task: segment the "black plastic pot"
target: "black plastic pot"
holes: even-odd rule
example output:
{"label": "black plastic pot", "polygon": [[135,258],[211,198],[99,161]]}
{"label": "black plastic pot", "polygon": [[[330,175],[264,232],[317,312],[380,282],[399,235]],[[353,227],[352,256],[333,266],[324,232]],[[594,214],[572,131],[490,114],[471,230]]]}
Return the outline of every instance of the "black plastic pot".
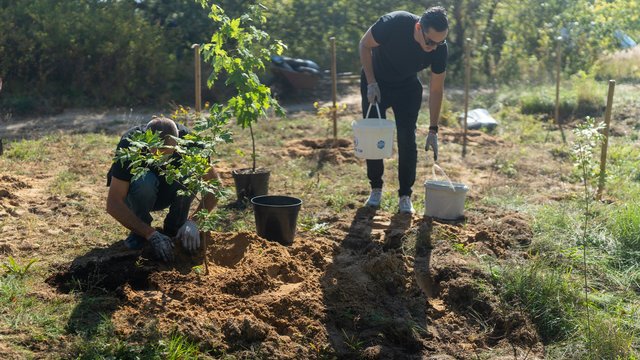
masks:
{"label": "black plastic pot", "polygon": [[294,197],[273,195],[267,195],[263,196],[258,196],[251,199],[253,205],[257,234],[265,239],[278,242],[283,245],[292,245],[295,235],[298,214],[302,204],[302,200]]}
{"label": "black plastic pot", "polygon": [[251,170],[253,169],[241,169],[237,170],[233,170],[232,174],[235,184],[238,202],[241,202],[245,199],[251,199],[254,197],[268,194],[270,171],[263,169],[256,169],[256,173]]}

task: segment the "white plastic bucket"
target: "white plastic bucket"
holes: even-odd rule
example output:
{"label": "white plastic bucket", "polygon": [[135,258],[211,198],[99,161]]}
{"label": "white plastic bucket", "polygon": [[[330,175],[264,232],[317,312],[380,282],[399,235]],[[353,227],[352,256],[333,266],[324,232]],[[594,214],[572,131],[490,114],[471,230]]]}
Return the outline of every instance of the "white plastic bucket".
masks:
{"label": "white plastic bucket", "polygon": [[[392,154],[395,125],[393,121],[380,118],[368,118],[372,105],[370,104],[366,116],[367,118],[355,121],[352,124],[354,135],[354,141],[355,155],[360,158],[373,160],[378,159],[390,158]],[[378,115],[381,115],[377,103]]]}
{"label": "white plastic bucket", "polygon": [[425,189],[425,216],[446,220],[458,220],[464,217],[464,207],[466,195],[468,188],[465,184],[436,180],[428,180],[424,183]]}

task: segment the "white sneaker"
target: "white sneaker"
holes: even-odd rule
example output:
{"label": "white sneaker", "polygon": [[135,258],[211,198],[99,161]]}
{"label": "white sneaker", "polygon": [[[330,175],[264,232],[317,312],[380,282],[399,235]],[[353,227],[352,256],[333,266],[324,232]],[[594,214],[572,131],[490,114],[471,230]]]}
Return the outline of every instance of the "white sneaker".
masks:
{"label": "white sneaker", "polygon": [[411,201],[410,196],[401,196],[399,200],[399,212],[402,213],[409,213],[411,214],[416,213]]}
{"label": "white sneaker", "polygon": [[365,204],[365,206],[374,208],[378,208],[380,206],[382,194],[382,189],[380,188],[374,188],[373,190],[372,188],[370,195]]}

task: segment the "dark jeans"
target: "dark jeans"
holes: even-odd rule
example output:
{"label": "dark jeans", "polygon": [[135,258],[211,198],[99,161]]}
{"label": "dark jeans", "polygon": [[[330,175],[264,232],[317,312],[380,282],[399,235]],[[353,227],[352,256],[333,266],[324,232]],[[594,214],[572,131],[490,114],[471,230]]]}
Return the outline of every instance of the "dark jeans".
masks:
{"label": "dark jeans", "polygon": [[[378,83],[381,93],[381,102],[379,106],[382,118],[386,118],[386,109],[392,108],[395,118],[398,148],[398,158],[399,196],[411,195],[416,176],[417,153],[416,136],[416,123],[422,100],[422,85],[417,78],[416,81],[398,86],[391,86]],[[372,188],[382,188],[384,168],[383,159],[378,160],[367,160],[367,174]],[[367,95],[367,83],[366,78],[362,72],[361,79],[361,89],[363,117],[365,117],[369,106]],[[374,104],[369,115],[371,119],[379,116]]]}
{"label": "dark jeans", "polygon": [[189,209],[194,197],[178,196],[177,192],[181,186],[176,182],[170,185],[163,179],[150,171],[146,175],[130,183],[129,189],[126,200],[126,204],[134,213],[138,218],[150,225],[153,219],[150,212],[169,208],[169,212],[164,221],[164,233],[169,236],[175,236],[178,230],[187,220]]}

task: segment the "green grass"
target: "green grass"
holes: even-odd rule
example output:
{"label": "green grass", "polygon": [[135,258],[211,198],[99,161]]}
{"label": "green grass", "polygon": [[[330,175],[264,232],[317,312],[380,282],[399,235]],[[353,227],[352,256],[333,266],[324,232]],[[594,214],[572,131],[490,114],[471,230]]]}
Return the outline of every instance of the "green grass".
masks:
{"label": "green grass", "polygon": [[17,261],[11,256],[9,256],[6,262],[2,264],[2,268],[4,268],[6,272],[6,275],[14,276],[22,278],[27,275],[32,265],[38,261],[37,259],[31,259],[23,265]]}
{"label": "green grass", "polygon": [[113,328],[109,321],[105,320],[103,325],[100,326],[98,336],[91,340],[77,345],[76,354],[78,359],[86,360],[103,359],[198,359],[199,350],[197,346],[180,336],[175,336],[171,338],[166,342],[161,340],[155,341],[151,341],[141,344],[137,344],[126,339],[121,339],[115,336]]}
{"label": "green grass", "polygon": [[58,173],[55,178],[51,184],[49,189],[52,194],[63,195],[67,195],[77,189],[76,183],[78,182],[79,178],[78,174],[65,169]]}
{"label": "green grass", "polygon": [[298,230],[301,231],[309,232],[313,234],[324,235],[328,234],[332,226],[330,223],[324,222],[318,222],[315,214],[302,214],[298,220]]}
{"label": "green grass", "polygon": [[531,207],[521,190],[516,186],[506,186],[495,187],[488,189],[484,197],[477,202],[482,205],[494,206],[510,210],[519,211],[526,211]]}
{"label": "green grass", "polygon": [[628,203],[615,209],[611,214],[609,228],[615,240],[616,248],[616,254],[623,264],[630,266],[640,266],[640,203]]}
{"label": "green grass", "polygon": [[606,56],[597,62],[594,71],[598,79],[605,81],[612,79],[619,81],[640,81],[640,47],[636,47],[632,49],[621,50],[616,53]]}
{"label": "green grass", "polygon": [[50,136],[35,140],[31,140],[15,141],[8,144],[6,152],[6,155],[9,159],[21,161],[42,161],[47,159],[49,155],[48,143],[52,142],[54,140]]}
{"label": "green grass", "polygon": [[624,322],[624,315],[617,315],[600,311],[595,311],[591,319],[590,326],[592,336],[590,344],[585,335],[587,332],[587,325],[585,321],[581,321],[580,326],[576,333],[576,337],[566,341],[550,345],[547,348],[548,359],[556,360],[581,360],[586,359],[603,360],[607,359],[626,360],[635,360],[640,359],[640,355],[636,349],[638,344],[634,344],[637,338],[638,332],[630,329]]}
{"label": "green grass", "polygon": [[4,309],[0,315],[0,327],[11,330],[14,334],[20,334],[26,338],[24,343],[55,340],[61,337],[65,332],[66,320],[71,311],[73,304],[63,298],[59,297],[44,301],[37,296],[34,284],[38,281],[28,276],[19,276],[12,274],[0,277],[0,308]]}
{"label": "green grass", "polygon": [[570,273],[564,273],[547,267],[542,263],[533,263],[528,265],[505,268],[501,275],[502,287],[502,296],[508,302],[521,307],[531,318],[543,340],[547,342],[565,339],[576,330],[576,324],[577,308],[580,303],[580,294]]}
{"label": "green grass", "polygon": [[498,128],[497,133],[510,139],[513,143],[519,143],[524,145],[529,144],[540,144],[546,142],[550,142],[561,143],[559,133],[556,141],[555,135],[551,134],[543,125],[545,124],[531,115],[522,114],[517,108],[510,107],[502,109],[497,115],[501,122],[501,126]]}
{"label": "green grass", "polygon": [[[565,120],[571,117],[598,116],[602,115],[604,106],[604,98],[607,87],[607,82],[597,81],[583,73],[573,76],[570,82],[564,81],[561,86],[559,101],[559,114],[561,119]],[[520,110],[524,114],[545,114],[553,119],[555,115],[555,87],[551,86],[541,86],[522,91],[519,101]]]}
{"label": "green grass", "polygon": [[161,338],[151,327],[143,342],[120,337],[115,333],[115,329],[108,316],[103,315],[102,320],[98,325],[95,332],[88,337],[82,338],[75,344],[74,353],[75,358],[84,360],[111,359],[159,359],[184,360],[210,358],[201,352],[197,344],[176,332],[166,339]]}
{"label": "green grass", "polygon": [[[637,335],[625,330],[620,318],[612,317],[609,313],[597,312],[591,322],[592,343],[589,348],[592,358],[599,359],[628,359],[633,355],[633,351],[632,347],[634,336]],[[583,329],[582,333],[586,332]]]}

